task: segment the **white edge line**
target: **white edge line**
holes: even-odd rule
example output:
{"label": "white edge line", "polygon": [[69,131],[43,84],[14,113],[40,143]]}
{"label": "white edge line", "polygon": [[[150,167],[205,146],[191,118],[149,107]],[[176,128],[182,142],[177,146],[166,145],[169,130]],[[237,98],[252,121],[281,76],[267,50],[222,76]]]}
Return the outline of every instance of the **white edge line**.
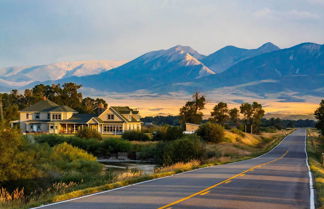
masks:
{"label": "white edge line", "polygon": [[314,198],[315,200],[314,194],[314,190],[312,174],[310,168],[308,161],[307,146],[307,129],[305,129],[305,149],[306,159],[306,163],[308,170],[309,181],[310,197],[310,209],[315,209],[315,203]]}
{"label": "white edge line", "polygon": [[[192,170],[179,173],[168,176],[157,178],[136,183],[120,187],[112,189],[99,192],[86,195],[70,199],[66,200],[39,206],[37,207],[29,208],[32,209],[36,209],[43,208],[55,205],[72,201],[80,199],[97,195],[105,193],[107,193],[123,189],[128,187],[142,184],[150,182],[155,181],[173,176],[181,174],[193,172],[198,170],[205,169],[217,166],[219,165],[211,165],[213,166],[209,166]],[[269,151],[261,155],[254,158],[248,159],[246,160],[250,160],[259,158],[271,152],[276,148],[290,135],[295,132],[296,131],[294,131],[283,138],[279,144],[278,144],[273,148]],[[228,163],[226,164],[233,164],[238,163],[243,161],[235,161],[237,162]],[[315,208],[310,208],[313,209]]]}

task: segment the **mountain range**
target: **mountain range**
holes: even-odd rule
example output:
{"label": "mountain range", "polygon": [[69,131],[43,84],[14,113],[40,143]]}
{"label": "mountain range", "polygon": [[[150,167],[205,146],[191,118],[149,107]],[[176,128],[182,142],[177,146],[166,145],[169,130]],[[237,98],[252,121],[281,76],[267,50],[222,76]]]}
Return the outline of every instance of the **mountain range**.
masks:
{"label": "mountain range", "polygon": [[183,91],[190,93],[194,91],[213,91],[221,88],[232,87],[248,92],[252,92],[263,97],[280,92],[287,92],[291,95],[302,96],[306,95],[324,97],[324,45],[313,43],[303,43],[289,48],[281,49],[277,46],[269,42],[255,49],[245,49],[232,46],[227,46],[207,56],[200,53],[188,46],[178,45],[168,49],[149,52],[137,58],[126,63],[119,63],[109,64],[93,62],[89,68],[85,63],[74,64],[60,64],[37,66],[22,68],[17,67],[0,69],[0,85],[4,88],[25,88],[40,83],[50,84],[55,83],[73,82],[82,84],[82,87],[108,92],[128,93],[143,90],[160,94],[167,94],[171,92]]}

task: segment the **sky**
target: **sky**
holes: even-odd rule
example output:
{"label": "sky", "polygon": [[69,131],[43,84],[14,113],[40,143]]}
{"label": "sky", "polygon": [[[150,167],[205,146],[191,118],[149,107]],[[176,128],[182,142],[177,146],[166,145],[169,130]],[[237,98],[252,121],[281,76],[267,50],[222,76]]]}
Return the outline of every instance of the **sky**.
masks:
{"label": "sky", "polygon": [[244,48],[255,48],[269,41],[283,48],[289,47],[304,42],[324,43],[324,0],[0,0],[0,67],[46,64],[59,62],[87,60],[131,60],[149,51],[169,48],[178,44],[190,46],[202,54],[209,54],[227,45],[233,45]]}

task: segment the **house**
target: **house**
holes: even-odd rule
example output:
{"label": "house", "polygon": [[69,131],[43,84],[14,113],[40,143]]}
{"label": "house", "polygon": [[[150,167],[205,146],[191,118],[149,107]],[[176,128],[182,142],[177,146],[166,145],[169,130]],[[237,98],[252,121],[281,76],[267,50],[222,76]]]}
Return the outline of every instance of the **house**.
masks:
{"label": "house", "polygon": [[76,133],[80,128],[88,127],[96,130],[102,134],[121,134],[126,131],[133,130],[140,131],[142,124],[138,110],[129,108],[128,106],[112,106],[108,108],[98,107],[95,114],[81,114],[70,107],[62,105],[59,105],[49,100],[42,100],[35,104],[20,111],[20,119],[16,121],[11,122],[12,126],[17,123],[23,133],[56,133],[54,134],[63,133],[61,134],[69,133],[67,134]]}
{"label": "house", "polygon": [[199,128],[200,125],[198,124],[189,123],[185,123],[185,129],[184,134],[192,134],[196,132]]}

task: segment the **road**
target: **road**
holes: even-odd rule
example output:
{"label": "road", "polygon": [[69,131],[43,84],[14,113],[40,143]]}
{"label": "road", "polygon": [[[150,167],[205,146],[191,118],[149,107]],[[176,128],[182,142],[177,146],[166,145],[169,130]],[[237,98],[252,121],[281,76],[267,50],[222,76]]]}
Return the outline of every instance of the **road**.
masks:
{"label": "road", "polygon": [[153,180],[122,188],[64,202],[40,207],[38,208],[55,209],[146,209],[180,209],[184,208],[189,209],[209,209],[213,208],[232,209],[278,209],[299,208],[303,209],[310,208],[310,196],[309,175],[306,163],[305,142],[305,129],[299,129],[284,139],[278,146],[268,153],[257,158],[228,164],[210,167],[179,174],[172,176]]}

